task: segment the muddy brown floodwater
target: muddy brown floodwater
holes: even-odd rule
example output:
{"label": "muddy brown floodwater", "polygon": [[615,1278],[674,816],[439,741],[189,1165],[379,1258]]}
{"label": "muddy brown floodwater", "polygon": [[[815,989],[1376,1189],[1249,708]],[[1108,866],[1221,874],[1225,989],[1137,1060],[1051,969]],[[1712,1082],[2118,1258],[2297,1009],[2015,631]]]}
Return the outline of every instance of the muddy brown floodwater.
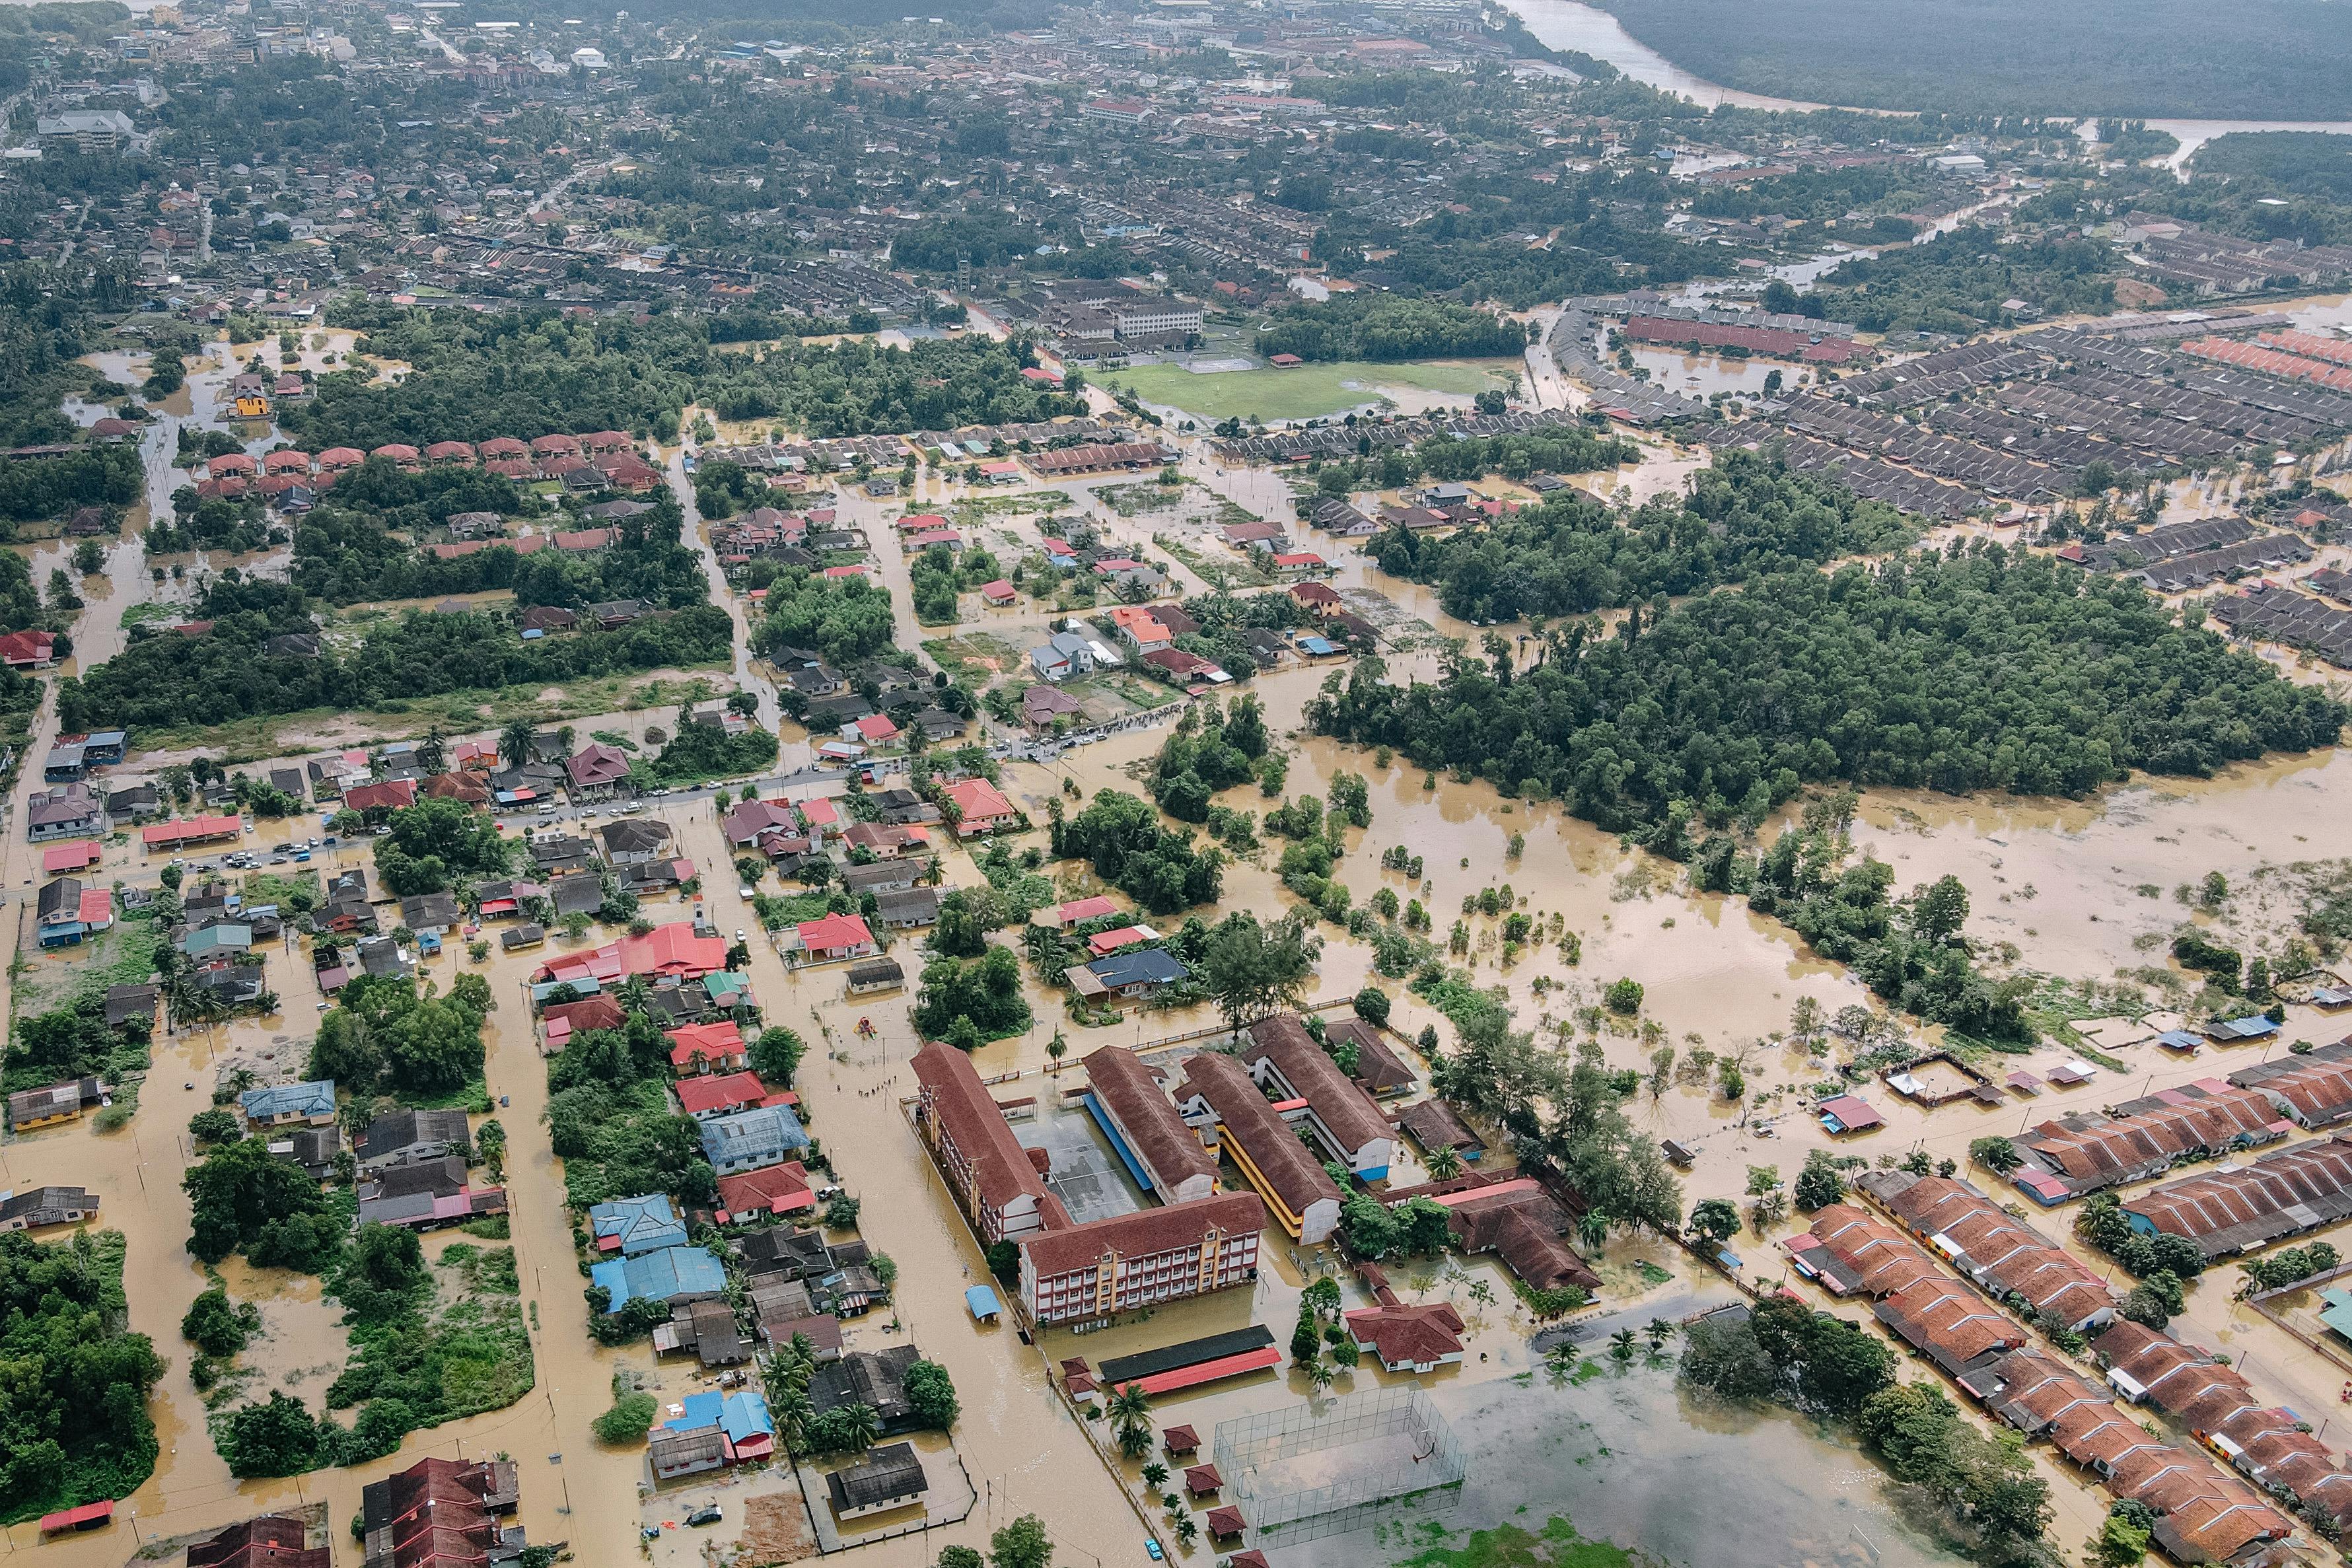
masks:
{"label": "muddy brown floodwater", "polygon": [[[538,1382],[516,1406],[412,1436],[398,1455],[361,1468],[240,1485],[213,1452],[176,1326],[205,1277],[185,1252],[184,1123],[205,1105],[217,1057],[274,1050],[299,1065],[318,1000],[297,953],[268,955],[284,1016],[159,1039],[137,1117],[112,1135],[84,1123],[0,1144],[0,1184],[79,1183],[101,1193],[105,1226],[127,1233],[131,1322],[172,1362],[153,1401],[163,1459],[106,1531],[50,1544],[44,1560],[112,1568],[145,1533],[180,1534],[299,1502],[326,1502],[342,1562],[361,1485],[430,1454],[506,1452],[522,1466],[522,1518],[534,1542],[570,1541],[585,1563],[637,1560],[643,1447],[600,1450],[587,1433],[625,1371],[672,1403],[698,1380],[638,1346],[607,1351],[590,1340],[561,1176],[541,1123],[545,1075],[520,986],[545,952],[495,958],[488,1080],[507,1129],[513,1235]],[[1469,955],[1475,983],[1504,987],[1521,1026],[1566,1048],[1557,1029],[1620,974],[1643,983],[1651,1038],[1630,1026],[1601,1039],[1612,1066],[1643,1066],[1659,1043],[1742,1054],[1749,1068],[1744,1101],[1680,1084],[1631,1102],[1643,1128],[1697,1148],[1685,1198],[1740,1194],[1751,1164],[1794,1170],[1827,1136],[1800,1109],[1822,1066],[1775,1040],[1801,995],[1830,1011],[1871,1001],[1862,985],[1735,900],[1682,893],[1678,871],[1562,813],[1294,732],[1323,670],[1272,673],[1254,686],[1295,753],[1286,792],[1328,797],[1336,771],[1365,774],[1374,812],[1338,871],[1360,905],[1382,887],[1426,903],[1441,943],[1466,896],[1508,883],[1526,911],[1580,933],[1583,960],[1572,969],[1545,942],[1506,969],[1491,942]],[[907,1123],[911,994],[846,999],[836,970],[795,974],[755,939],[751,971],[766,1016],[810,1040],[801,1084],[814,1132],[863,1205],[865,1236],[899,1264],[897,1302],[855,1327],[861,1349],[906,1340],[950,1370],[963,1405],[955,1442],[982,1500],[962,1523],[863,1550],[884,1568],[917,1568],[1028,1511],[1047,1519],[1066,1568],[1145,1561],[1135,1467],[1112,1471],[1045,1379],[1048,1356],[1103,1356],[1261,1321],[1282,1331],[1319,1261],[1276,1241],[1255,1291],[1185,1303],[1089,1337],[1051,1332],[1037,1350],[970,1321],[961,1295],[984,1264]],[[1474,1484],[1448,1523],[1496,1523],[1513,1496],[1603,1534],[1702,1562],[1727,1508],[1778,1544],[1756,1562],[1945,1562],[1895,1521],[1862,1458],[1780,1416],[1722,1416],[1682,1405],[1664,1368],[1638,1367],[1559,1388],[1529,1362],[1528,1321],[1490,1260],[1469,1259],[1405,1279],[1408,1295],[1454,1299],[1469,1321],[1473,1362],[1428,1381],[1474,1452]],[[1973,891],[1972,936],[2018,944],[2026,966],[2082,979],[2150,961],[2146,941],[2183,918],[2168,890],[2204,873],[2342,854],[2352,764],[2329,752],[2240,766],[2209,781],[2138,781],[2079,804],[1866,793],[1855,837],[1895,867],[1899,890],[1954,870]],[[2091,1085],[1994,1109],[1963,1104],[1927,1113],[1871,1088],[1887,1126],[1841,1152],[1962,1157],[1971,1137],[2221,1071],[2260,1048],[2158,1063],[2138,1047]],[[242,1397],[285,1386],[318,1407],[345,1347],[316,1283],[230,1263],[222,1273],[266,1318]],[[2343,1369],[2229,1300],[2226,1280],[2191,1289],[2187,1330],[2239,1355],[2265,1396],[2320,1410]],[[1621,1237],[1596,1260],[1610,1286],[1591,1330],[1689,1310],[1726,1293],[1671,1251]],[[1143,793],[1136,774],[1169,733],[1164,724],[1006,773],[1005,788],[1039,823],[1066,778],[1087,798],[1107,786]],[[704,902],[719,928],[755,930],[708,801],[660,808],[708,878]],[[1200,1425],[1296,1402],[1308,1390],[1286,1371],[1168,1401],[1160,1416]],[[122,540],[76,632],[85,650],[116,647],[122,609],[146,591],[137,540]],[[1384,578],[1351,548],[1331,546],[1341,589],[1376,588],[1443,637],[1477,637],[1420,588]],[[1037,1026],[977,1054],[983,1073],[1042,1073],[1062,997],[1025,978]],[[1106,1042],[1141,1046],[1212,1023],[1199,1008],[1136,1014],[1109,1029],[1071,1030],[1072,1058]],[[1265,515],[1288,516],[1289,487],[1273,474],[1225,471],[1196,453],[1186,473]],[[1316,994],[1343,998],[1372,977],[1369,949],[1326,924]],[[1222,907],[1269,913],[1289,907],[1266,851],[1229,868]],[[1671,489],[1699,458],[1663,447],[1593,489]],[[2104,1510],[2098,1495],[2052,1470],[2062,1542],[2080,1541]],[[1734,1241],[1751,1276],[1781,1277],[1776,1242],[1794,1223]],[[1086,483],[1062,487],[1117,537],[1148,541],[1150,519],[1110,520]],[[228,366],[216,349],[184,416],[205,423]],[[1361,1534],[1308,1549],[1318,1564],[1385,1554]],[[1444,1021],[1390,979],[1402,1034]],[[0,848],[0,873],[17,889],[38,864],[14,840]],[[893,510],[845,496],[843,515],[879,535]],[[1381,868],[1380,852],[1397,844],[1423,859],[1422,881]],[[1437,656],[1427,648],[1390,661],[1397,679],[1434,677]],[[2334,1038],[2326,1018],[2291,1009],[2286,1037]],[[906,569],[885,545],[877,575],[906,607]],[[107,854],[110,877],[152,876],[120,846]],[[982,880],[968,853],[950,850],[950,883]],[[1018,641],[1042,615],[978,623]],[[937,505],[961,492],[926,473],[918,495]],[[1067,892],[1091,889],[1082,868],[1047,866]],[[1671,1481],[1696,1471],[1719,1483],[1703,1500]],[[692,1540],[664,1538],[656,1563],[686,1561]],[[574,722],[642,732],[647,714]],[[468,964],[446,955],[425,972],[442,985]],[[1245,787],[1223,802],[1256,813],[1274,804]],[[305,830],[300,821],[259,825],[259,843]],[[2043,1069],[2066,1054],[2049,1045],[2019,1059]],[[1396,1381],[1370,1368],[1338,1392]],[[2035,1219],[2066,1244],[2066,1213]],[[10,1548],[37,1542],[29,1523],[9,1532]]]}

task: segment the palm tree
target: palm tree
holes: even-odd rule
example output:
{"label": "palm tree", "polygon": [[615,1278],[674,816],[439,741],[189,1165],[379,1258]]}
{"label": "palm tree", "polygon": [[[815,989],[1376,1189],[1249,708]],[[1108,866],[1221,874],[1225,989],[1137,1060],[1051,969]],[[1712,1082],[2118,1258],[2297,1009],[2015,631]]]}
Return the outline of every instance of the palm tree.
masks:
{"label": "palm tree", "polygon": [[881,1434],[877,1414],[871,1406],[859,1403],[846,1407],[841,1414],[842,1435],[845,1440],[844,1446],[845,1451],[859,1452],[870,1447]]}
{"label": "palm tree", "polygon": [[1462,1173],[1462,1162],[1458,1152],[1450,1145],[1440,1145],[1430,1152],[1425,1165],[1432,1178],[1438,1181],[1451,1180]]}
{"label": "palm tree", "polygon": [[1578,1237],[1582,1250],[1589,1255],[1598,1255],[1605,1247],[1611,1226],[1610,1217],[1598,1209],[1590,1209],[1578,1223]]}
{"label": "palm tree", "polygon": [[1666,1342],[1676,1331],[1676,1325],[1667,1320],[1653,1317],[1645,1330],[1653,1353],[1662,1352]]}
{"label": "palm tree", "polygon": [[1630,1362],[1635,1352],[1635,1331],[1630,1328],[1622,1328],[1611,1335],[1611,1355],[1621,1363]]}
{"label": "palm tree", "polygon": [[1129,1459],[1140,1458],[1149,1449],[1150,1439],[1150,1402],[1139,1384],[1129,1384],[1118,1389],[1108,1403],[1108,1411],[1114,1423],[1116,1438],[1123,1454]]}
{"label": "palm tree", "polygon": [[1579,1354],[1579,1349],[1574,1342],[1564,1336],[1554,1341],[1547,1349],[1546,1355],[1556,1372],[1565,1373],[1573,1367]]}
{"label": "palm tree", "polygon": [[1170,1472],[1167,1467],[1155,1460],[1145,1465],[1141,1471],[1141,1478],[1148,1490],[1158,1492],[1169,1479]]}
{"label": "palm tree", "polygon": [[1189,1546],[1197,1536],[1199,1528],[1191,1514],[1187,1513],[1177,1518],[1174,1530],[1181,1543]]}
{"label": "palm tree", "polygon": [[1068,1042],[1063,1030],[1057,1026],[1046,1047],[1049,1058],[1054,1063],[1058,1063],[1063,1059],[1068,1049]]}

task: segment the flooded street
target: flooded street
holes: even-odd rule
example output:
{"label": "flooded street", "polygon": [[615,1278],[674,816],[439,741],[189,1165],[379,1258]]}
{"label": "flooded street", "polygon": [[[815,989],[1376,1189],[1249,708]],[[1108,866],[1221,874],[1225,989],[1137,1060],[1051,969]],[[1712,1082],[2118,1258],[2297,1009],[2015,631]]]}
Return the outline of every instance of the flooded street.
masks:
{"label": "flooded street", "polygon": [[[412,1435],[397,1455],[367,1466],[241,1485],[214,1452],[177,1324],[207,1278],[186,1253],[185,1128],[228,1055],[301,1065],[320,1001],[298,949],[267,956],[281,1015],[159,1038],[136,1117],[110,1135],[85,1122],[0,1143],[0,1184],[81,1183],[102,1194],[102,1224],[129,1237],[131,1321],[172,1363],[153,1399],[162,1461],[106,1530],[49,1544],[44,1561],[115,1568],[142,1538],[210,1529],[268,1509],[325,1502],[338,1562],[357,1560],[344,1531],[363,1484],[429,1455],[507,1454],[521,1466],[521,1519],[534,1542],[570,1542],[579,1561],[703,1568],[709,1537],[668,1531],[648,1549],[636,1533],[708,1491],[734,1520],[754,1504],[798,1507],[790,1473],[772,1468],[651,1495],[642,1445],[601,1448],[587,1430],[625,1373],[668,1405],[706,1383],[690,1363],[592,1340],[560,1165],[541,1125],[546,1080],[523,986],[562,941],[474,967],[454,950],[423,970],[436,986],[478,966],[499,1004],[488,1025],[487,1086],[509,1136],[506,1186],[536,1384],[515,1405]],[[1622,976],[1643,985],[1639,1018],[1603,1018],[1596,1040],[1611,1067],[1645,1069],[1661,1048],[1738,1059],[1748,1089],[1729,1100],[1702,1074],[1637,1091],[1626,1108],[1639,1127],[1695,1149],[1683,1198],[1740,1194],[1753,1165],[1794,1171],[1828,1137],[1806,1109],[1829,1067],[1783,1038],[1801,998],[1829,1013],[1874,1003],[1862,984],[1735,899],[1685,893],[1681,870],[1564,813],[1301,733],[1301,712],[1329,670],[1294,666],[1250,683],[1293,758],[1285,794],[1328,797],[1338,772],[1367,777],[1373,816],[1335,871],[1360,907],[1382,888],[1428,907],[1441,948],[1465,900],[1501,886],[1548,933],[1507,965],[1493,917],[1469,916],[1469,949],[1447,961],[1507,998],[1518,1026],[1559,1051],[1588,1036],[1601,990]],[[1174,1540],[1133,1464],[1108,1463],[1046,1375],[1059,1357],[1104,1358],[1260,1322],[1282,1329],[1331,1256],[1271,1240],[1255,1289],[1179,1303],[1089,1335],[1054,1330],[1025,1347],[1009,1326],[976,1326],[961,1295],[986,1266],[907,1121],[913,991],[849,998],[839,969],[788,970],[740,898],[712,801],[697,793],[649,803],[706,878],[700,901],[719,931],[745,930],[764,1021],[797,1029],[811,1046],[798,1082],[810,1126],[862,1208],[862,1235],[899,1268],[893,1304],[845,1325],[851,1350],[909,1343],[950,1371],[962,1405],[953,1443],[980,1500],[962,1521],[859,1550],[880,1568],[919,1568],[1029,1511],[1045,1518],[1066,1568],[1141,1563],[1150,1535]],[[1905,1522],[1878,1469],[1839,1436],[1784,1415],[1693,1407],[1649,1357],[1560,1379],[1528,1345],[1537,1329],[1492,1256],[1400,1265],[1396,1285],[1410,1300],[1451,1300],[1467,1321],[1465,1364],[1421,1378],[1471,1453],[1471,1481],[1437,1522],[1464,1529],[1569,1513],[1585,1534],[1705,1564],[1734,1517],[1757,1563],[1937,1568],[1955,1560]],[[2352,766],[2335,752],[2242,765],[2209,781],[2139,780],[2078,803],[1865,792],[1854,842],[1895,866],[1897,893],[1954,871],[1973,894],[1972,937],[2017,945],[2020,969],[2099,982],[2149,963],[2187,911],[2171,890],[2218,868],[2236,886],[2257,868],[2341,853]],[[1081,513],[1111,538],[1150,549],[1186,595],[1233,560],[1203,513],[1181,525],[1106,493],[1149,476],[1067,479],[1027,509],[931,471],[892,502],[844,492],[840,522],[866,531],[904,647],[984,631],[1017,658],[1052,618],[1034,599],[948,627],[919,627],[892,522],[904,511],[992,501],[971,530],[1030,541],[1038,512]],[[2091,1084],[2032,1099],[1923,1110],[1864,1081],[1887,1125],[1840,1152],[1963,1158],[1971,1138],[2226,1070],[2261,1047],[2159,1061],[2139,1046]],[[229,1261],[221,1275],[265,1317],[236,1399],[284,1387],[318,1409],[348,1347],[318,1281]],[[1059,993],[1024,973],[1035,1025],[974,1054],[982,1075],[1020,1074],[1000,1095],[1053,1097],[1086,1052],[1110,1042],[1147,1049],[1214,1024],[1209,1006],[1133,1011],[1105,1029],[1070,1025]],[[1731,1299],[1732,1288],[1664,1242],[1618,1236],[1594,1258],[1606,1289],[1570,1331],[1604,1363],[1606,1332]],[[2190,1290],[2186,1331],[2240,1354],[2268,1396],[2322,1410],[2336,1365],[2231,1300],[2220,1271]],[[1003,788],[1037,825],[1014,847],[1041,847],[1047,801],[1144,786],[1164,723],[1004,771]],[[1447,640],[1486,633],[1447,616],[1430,589],[1385,577],[1356,544],[1309,536],[1343,594],[1385,596],[1408,647],[1389,658],[1391,679],[1437,679]],[[1402,1037],[1452,1026],[1328,922],[1311,999],[1337,1002],[1374,983],[1393,997]],[[132,521],[73,631],[86,660],[120,647],[125,612],[156,589]],[[1287,1368],[1167,1397],[1154,1421],[1198,1426],[1297,1405],[1313,1390]],[[146,437],[150,509],[168,507],[179,423],[208,423],[237,360],[224,342]],[[775,685],[747,648],[758,612],[727,588],[675,452],[667,470],[714,594],[738,622],[733,681],[778,720]],[[1179,466],[1202,496],[1288,522],[1296,476],[1223,467],[1197,441]],[[1644,440],[1639,463],[1572,481],[1595,495],[1673,495],[1705,455]],[[1226,868],[1222,910],[1286,910],[1276,841]],[[1339,1568],[1405,1554],[1403,1534],[1357,1532],[1286,1551],[1285,1568]],[[2046,1466],[2066,1548],[2096,1528],[2101,1497]],[[777,786],[797,796],[841,789],[790,725]],[[1730,1243],[1748,1279],[1780,1279],[1789,1221]],[[1768,364],[1658,353],[1660,374],[1760,378]],[[50,995],[86,954],[30,958],[10,985]],[[129,842],[109,846],[100,877],[150,885],[159,868]],[[644,741],[668,707],[570,721]],[[39,860],[12,835],[0,865],[11,890],[29,885]],[[304,817],[257,824],[247,842],[270,845],[318,830]],[[2342,1026],[2295,1007],[2285,1037],[2335,1038]],[[1063,897],[1098,889],[1086,867],[1046,862]],[[1338,1394],[1407,1382],[1367,1363],[1337,1384]],[[943,852],[949,886],[984,880],[967,850]],[[1259,815],[1278,803],[1244,785],[1220,803]],[[2053,1041],[2013,1063],[2041,1071],[2071,1053]],[[1205,1543],[1169,1551],[1189,1568],[1208,1568],[1221,1554]],[[1380,865],[1391,846],[1423,860],[1418,878]],[[1552,919],[1582,942],[1574,966],[1548,935]],[[1069,1062],[1049,1077],[1048,1038],[1068,1028]],[[688,918],[689,900],[649,900],[656,922]],[[915,973],[926,952],[902,933],[891,952]],[[365,847],[344,846],[314,868],[366,863]],[[1483,493],[1526,500],[1521,488],[1488,479]],[[37,757],[55,734],[53,712],[36,730]],[[33,546],[37,579],[61,552]],[[2241,910],[2276,928],[2288,910]],[[2067,1213],[2038,1221],[2063,1241]]]}

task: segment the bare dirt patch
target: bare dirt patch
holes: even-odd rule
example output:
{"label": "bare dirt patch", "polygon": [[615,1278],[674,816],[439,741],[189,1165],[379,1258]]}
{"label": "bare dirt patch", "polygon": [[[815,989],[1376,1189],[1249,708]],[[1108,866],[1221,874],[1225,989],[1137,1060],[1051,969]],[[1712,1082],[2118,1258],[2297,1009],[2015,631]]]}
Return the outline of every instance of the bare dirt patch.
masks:
{"label": "bare dirt patch", "polygon": [[762,1568],[796,1562],[817,1555],[817,1543],[805,1504],[796,1489],[751,1496],[744,1501],[745,1525],[732,1558],[737,1568]]}

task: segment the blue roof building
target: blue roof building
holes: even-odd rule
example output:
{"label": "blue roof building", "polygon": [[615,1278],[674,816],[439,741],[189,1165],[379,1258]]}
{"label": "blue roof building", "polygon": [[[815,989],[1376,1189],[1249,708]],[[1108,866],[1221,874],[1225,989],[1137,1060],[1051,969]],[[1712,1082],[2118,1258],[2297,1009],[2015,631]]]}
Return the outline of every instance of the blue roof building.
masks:
{"label": "blue roof building", "polygon": [[666,1428],[676,1431],[691,1431],[705,1427],[715,1427],[720,1425],[724,1396],[719,1391],[706,1391],[688,1394],[681,1402],[682,1415],[665,1423]]}
{"label": "blue roof building", "polygon": [[595,1204],[588,1212],[598,1252],[632,1257],[661,1248],[684,1246],[689,1238],[667,1195],[656,1194]]}
{"label": "blue roof building", "polygon": [[1107,991],[1124,996],[1146,995],[1190,978],[1190,969],[1164,949],[1146,948],[1132,952],[1108,955],[1085,966]]}
{"label": "blue roof building", "polygon": [[718,1173],[724,1175],[781,1163],[808,1145],[809,1139],[789,1107],[761,1106],[701,1122],[700,1129],[705,1154]]}
{"label": "blue roof building", "polygon": [[672,1247],[635,1257],[601,1262],[591,1267],[592,1282],[609,1292],[609,1310],[617,1311],[634,1300],[647,1299],[672,1302],[717,1297],[724,1293],[726,1280],[723,1267],[707,1251],[698,1247]]}
{"label": "blue roof building", "polygon": [[261,1087],[245,1091],[239,1098],[240,1108],[250,1123],[272,1125],[292,1121],[332,1121],[336,1113],[335,1081],[329,1079]]}
{"label": "blue roof building", "polygon": [[772,1417],[762,1393],[747,1389],[727,1394],[723,1400],[719,1420],[720,1426],[740,1455],[747,1445],[761,1438],[772,1438],[774,1430]]}

